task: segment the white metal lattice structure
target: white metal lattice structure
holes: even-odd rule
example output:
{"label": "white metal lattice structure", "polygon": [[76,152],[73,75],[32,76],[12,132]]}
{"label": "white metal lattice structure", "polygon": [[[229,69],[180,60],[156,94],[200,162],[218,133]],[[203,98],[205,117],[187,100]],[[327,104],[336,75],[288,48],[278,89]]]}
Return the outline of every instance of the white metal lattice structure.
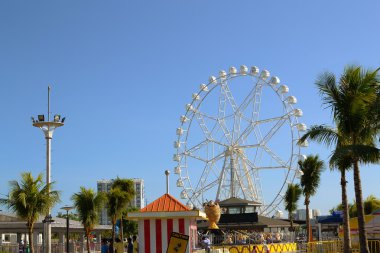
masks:
{"label": "white metal lattice structure", "polygon": [[174,143],[176,151],[172,159],[177,163],[173,173],[178,174],[177,186],[182,188],[180,198],[188,200],[188,205],[200,208],[206,200],[222,200],[234,197],[255,201],[262,204],[259,211],[260,215],[271,215],[277,210],[281,202],[288,183],[292,182],[299,173],[298,160],[305,158],[300,153],[301,146],[307,146],[307,142],[297,146],[301,131],[306,130],[306,125],[298,122],[298,118],[302,116],[302,110],[293,107],[297,102],[296,97],[288,95],[289,89],[286,85],[280,85],[280,79],[274,76],[270,77],[269,71],[265,70],[259,71],[258,67],[251,67],[241,66],[239,71],[234,67],[229,68],[229,72],[221,71],[218,77],[210,76],[208,84],[200,84],[200,90],[192,95],[191,102],[185,105],[185,114],[180,116],[180,127],[176,129],[177,139]]}

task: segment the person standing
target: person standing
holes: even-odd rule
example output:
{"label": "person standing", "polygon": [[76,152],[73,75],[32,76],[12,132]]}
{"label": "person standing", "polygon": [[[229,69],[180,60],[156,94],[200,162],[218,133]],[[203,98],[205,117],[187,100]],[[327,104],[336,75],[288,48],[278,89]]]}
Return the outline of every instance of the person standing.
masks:
{"label": "person standing", "polygon": [[133,253],[133,245],[132,238],[128,237],[127,241],[128,243],[127,249],[127,253]]}
{"label": "person standing", "polygon": [[210,241],[208,237],[207,236],[203,236],[201,242],[202,249],[206,249],[205,250],[206,253],[210,253]]}
{"label": "person standing", "polygon": [[101,253],[111,253],[113,252],[109,252],[109,248],[108,243],[106,239],[102,239],[101,246]]}
{"label": "person standing", "polygon": [[133,253],[139,253],[139,246],[138,248],[139,244],[138,246],[137,236],[135,234],[133,237]]}
{"label": "person standing", "polygon": [[118,238],[116,238],[116,242],[114,248],[115,249],[115,253],[124,253],[124,246],[120,239]]}

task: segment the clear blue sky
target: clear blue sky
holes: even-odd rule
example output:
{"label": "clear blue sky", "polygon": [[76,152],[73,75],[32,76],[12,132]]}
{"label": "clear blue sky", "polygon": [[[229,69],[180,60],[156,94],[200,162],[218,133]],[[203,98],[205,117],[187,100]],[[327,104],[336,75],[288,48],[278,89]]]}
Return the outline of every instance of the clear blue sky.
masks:
{"label": "clear blue sky", "polygon": [[[201,0],[181,1],[176,0],[148,1],[79,1],[75,0],[57,1],[0,1],[0,110],[2,115],[0,137],[0,193],[7,194],[9,180],[18,179],[21,172],[30,171],[36,174],[45,171],[45,142],[41,131],[31,126],[30,116],[46,112],[48,83],[52,85],[52,111],[66,116],[66,125],[55,132],[52,153],[52,178],[56,182],[56,189],[62,190],[62,203],[54,209],[70,203],[70,196],[82,186],[96,188],[96,180],[117,177],[136,177],[145,179],[147,201],[154,200],[165,192],[164,169],[172,170],[175,165],[172,159],[175,130],[179,124],[179,116],[184,113],[184,105],[190,101],[191,95],[211,75],[217,75],[219,70],[243,64],[268,69],[290,87],[292,95],[298,98],[298,106],[305,112],[301,122],[308,124],[331,124],[330,111],[324,110],[314,84],[316,76],[327,69],[339,75],[346,64],[359,64],[373,69],[380,66],[379,1],[205,1]],[[339,173],[325,171],[319,192],[311,201],[311,207],[320,209],[325,213],[340,201]],[[378,165],[362,168],[363,197],[373,194],[380,198],[378,184],[380,169]],[[329,151],[312,143],[305,154],[319,154],[324,159],[328,159]],[[173,174],[171,181],[171,193],[179,199]],[[348,182],[350,200],[354,199],[352,177]]]}

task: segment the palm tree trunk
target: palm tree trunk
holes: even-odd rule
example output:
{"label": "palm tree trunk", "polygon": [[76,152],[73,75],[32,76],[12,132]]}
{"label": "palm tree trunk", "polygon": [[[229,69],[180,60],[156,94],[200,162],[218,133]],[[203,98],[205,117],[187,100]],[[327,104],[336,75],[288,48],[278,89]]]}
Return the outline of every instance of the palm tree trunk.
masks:
{"label": "palm tree trunk", "polygon": [[[33,232],[33,223],[32,225],[28,225],[28,232],[29,238],[30,252],[33,253],[34,253],[34,247]],[[26,240],[25,241],[26,243]]]}
{"label": "palm tree trunk", "polygon": [[113,218],[112,221],[112,247],[114,251],[115,239],[115,223]]}
{"label": "palm tree trunk", "polygon": [[290,221],[290,225],[291,237],[291,241],[294,242],[295,234],[294,230],[295,232],[295,230],[293,226],[294,224],[293,223],[293,219],[291,216]]}
{"label": "palm tree trunk", "polygon": [[312,236],[310,223],[309,208],[309,202],[310,204],[309,198],[307,195],[305,198],[306,214],[306,221],[307,237],[307,242],[311,242],[312,240]]}
{"label": "palm tree trunk", "polygon": [[121,238],[122,243],[124,244],[124,240],[123,229],[123,215],[121,214],[120,224]]}
{"label": "palm tree trunk", "polygon": [[91,253],[90,246],[90,232],[86,232],[87,239],[86,243],[87,247],[87,252],[90,253]]}
{"label": "palm tree trunk", "polygon": [[343,252],[346,253],[351,253],[351,242],[350,231],[349,216],[349,212],[347,196],[347,191],[346,186],[347,182],[346,181],[345,171],[343,168],[341,171],[341,186],[342,196],[343,216]]}
{"label": "palm tree trunk", "polygon": [[363,204],[362,190],[361,183],[359,166],[359,162],[355,161],[353,165],[354,169],[354,177],[355,195],[357,208],[358,222],[359,241],[360,245],[360,252],[363,253],[369,253],[369,249],[367,239],[366,231],[365,226],[365,222],[364,217],[365,219]]}

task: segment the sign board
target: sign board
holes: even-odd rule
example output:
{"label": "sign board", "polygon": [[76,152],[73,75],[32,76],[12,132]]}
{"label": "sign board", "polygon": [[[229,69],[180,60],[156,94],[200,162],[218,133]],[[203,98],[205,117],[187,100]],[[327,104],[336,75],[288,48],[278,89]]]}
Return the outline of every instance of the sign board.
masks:
{"label": "sign board", "polygon": [[189,237],[188,235],[180,234],[181,233],[172,232],[170,238],[168,246],[166,253],[186,253]]}

